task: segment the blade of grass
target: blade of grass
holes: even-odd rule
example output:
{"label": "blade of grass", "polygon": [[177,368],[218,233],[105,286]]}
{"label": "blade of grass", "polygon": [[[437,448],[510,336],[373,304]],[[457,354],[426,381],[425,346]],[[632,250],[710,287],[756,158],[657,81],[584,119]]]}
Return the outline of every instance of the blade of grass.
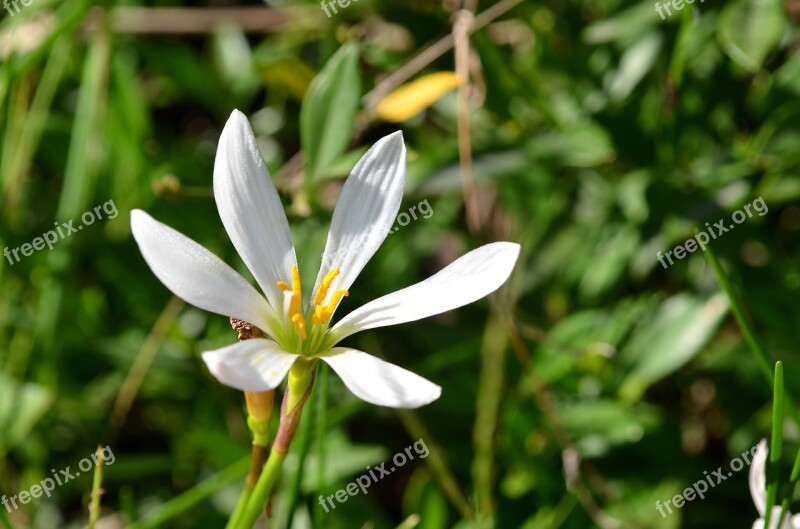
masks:
{"label": "blade of grass", "polygon": [[0,166],[0,172],[3,176],[3,196],[4,208],[10,208],[13,212],[19,206],[18,202],[23,189],[27,168],[31,166],[33,157],[39,144],[54,96],[63,76],[68,58],[72,52],[72,42],[65,37],[55,43],[52,53],[45,66],[28,113],[21,127],[13,134],[9,133],[4,148],[5,155]]}
{"label": "blade of grass", "polygon": [[118,431],[125,421],[129,411],[166,335],[178,317],[185,304],[179,297],[172,297],[162,311],[147,337],[143,342],[119,390],[110,415],[107,437],[115,438]]}
{"label": "blade of grass", "polygon": [[66,219],[74,218],[85,210],[93,190],[95,177],[103,151],[101,147],[102,129],[102,114],[105,103],[111,49],[110,38],[107,32],[101,30],[94,33],[85,61],[72,132],[72,138],[67,158],[62,191],[57,211],[57,217]]}
{"label": "blade of grass", "polygon": [[773,401],[773,413],[772,434],[770,452],[770,471],[768,476],[767,493],[767,501],[764,526],[765,529],[771,526],[769,524],[773,508],[775,504],[779,481],[779,465],[782,454],[783,438],[783,430],[784,384],[783,369],[782,364],[779,360],[775,366],[775,371],[773,389],[774,394]]}
{"label": "blade of grass", "polygon": [[798,478],[800,475],[800,449],[799,449],[796,456],[789,482],[787,485],[784,498],[782,502],[780,516],[777,526],[782,528],[783,521],[789,507],[790,502],[794,495]]}
{"label": "blade of grass", "polygon": [[159,509],[142,520],[128,525],[128,529],[154,529],[179,516],[227,485],[244,477],[250,467],[250,456],[248,455],[190,489],[162,505]]}
{"label": "blade of grass", "polygon": [[694,11],[692,8],[683,10],[679,29],[669,67],[669,80],[675,90],[679,89],[682,83],[683,75],[688,47],[689,43],[690,33],[693,27],[694,17]]}
{"label": "blade of grass", "polygon": [[[82,71],[80,87],[64,175],[64,181],[56,215],[61,219],[74,219],[89,207],[87,203],[92,195],[100,161],[105,154],[102,117],[105,106],[111,42],[107,30],[103,27],[92,34]],[[60,334],[56,331],[61,315],[62,301],[65,296],[65,283],[48,278],[36,313],[36,339],[45,360],[37,364],[37,377],[43,382],[56,383],[61,375],[59,356],[61,349],[55,339]],[[60,252],[67,252],[77,238],[65,238],[57,252],[51,252],[48,257],[51,264],[50,270],[57,273],[69,267],[71,260]]]}
{"label": "blade of grass", "polygon": [[[719,283],[729,300],[731,310],[746,343],[754,355],[760,369],[771,387],[773,383],[773,372],[771,367],[772,363],[764,349],[758,340],[753,326],[746,314],[743,303],[727,276],[710,244],[706,249],[705,254],[714,271]],[[800,419],[791,392],[785,390],[785,405],[795,423],[800,427]]]}
{"label": "blade of grass", "polygon": [[425,461],[439,487],[450,502],[463,518],[469,520],[474,518],[473,508],[460,488],[458,482],[449,467],[443,451],[435,441],[433,436],[414,410],[408,409],[397,409],[397,414],[406,429],[413,439],[423,439],[430,452]]}
{"label": "blade of grass", "polygon": [[731,282],[728,278],[712,247],[708,245],[705,254],[714,271],[723,290],[729,299],[731,309],[742,333],[745,341],[755,356],[758,364],[764,375],[772,385],[773,380],[773,373],[771,367],[771,362],[757,338],[753,327],[746,315],[743,305]]}
{"label": "blade of grass", "polygon": [[48,35],[41,44],[11,63],[13,76],[18,76],[26,72],[37,64],[46,56],[51,53],[51,49],[59,38],[63,35],[72,31],[84,18],[92,3],[88,0],[77,0],[72,2],[64,2],[61,7],[55,12],[56,27]]}
{"label": "blade of grass", "polygon": [[0,523],[2,523],[3,529],[13,529],[7,516],[3,509],[0,509]]}
{"label": "blade of grass", "polygon": [[96,453],[97,459],[94,471],[93,484],[89,509],[90,512],[88,524],[88,529],[95,529],[98,520],[100,515],[101,503],[101,497],[103,493],[102,488],[104,459],[102,447],[98,446]]}
{"label": "blade of grass", "polygon": [[24,128],[28,115],[28,105],[32,88],[32,75],[25,75],[16,81],[10,91],[5,134],[3,140],[2,151],[0,155],[0,176],[2,184],[3,195],[0,199],[0,203],[7,219],[11,221],[15,216],[21,213],[15,209],[18,195],[23,186],[20,175],[11,174],[8,169],[9,161],[13,160],[14,154],[18,149],[20,138],[19,131]]}
{"label": "blade of grass", "polygon": [[[319,495],[326,487],[326,432],[328,431],[327,402],[329,378],[329,369],[327,364],[322,364],[320,368],[317,391],[319,392],[317,414],[317,456],[318,462],[317,469],[318,477],[317,481]],[[324,525],[322,519],[323,511],[316,503],[313,515],[314,527],[321,527]]]}
{"label": "blade of grass", "polygon": [[494,480],[496,453],[495,441],[497,434],[500,406],[502,400],[506,350],[509,344],[508,336],[499,317],[492,315],[486,325],[481,350],[481,365],[476,403],[476,414],[473,430],[473,442],[475,454],[471,466],[471,472],[474,482],[478,511],[477,515],[478,523],[493,526],[495,521]]}

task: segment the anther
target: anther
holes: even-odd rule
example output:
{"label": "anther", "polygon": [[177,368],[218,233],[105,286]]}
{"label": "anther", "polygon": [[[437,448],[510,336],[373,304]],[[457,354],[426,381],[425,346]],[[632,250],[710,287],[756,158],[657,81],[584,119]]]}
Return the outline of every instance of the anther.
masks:
{"label": "anther", "polygon": [[331,284],[334,279],[340,272],[340,268],[335,268],[327,273],[323,280],[313,301],[313,304],[318,305],[322,304],[326,296]]}

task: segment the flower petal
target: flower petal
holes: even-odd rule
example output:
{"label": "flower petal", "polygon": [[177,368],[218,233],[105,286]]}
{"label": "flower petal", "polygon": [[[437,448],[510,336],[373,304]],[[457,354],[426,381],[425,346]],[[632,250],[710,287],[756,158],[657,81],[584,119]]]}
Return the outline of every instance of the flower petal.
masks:
{"label": "flower petal", "polygon": [[321,357],[339,376],[347,387],[356,397],[373,404],[395,408],[417,408],[438,399],[441,394],[441,387],[414,373],[363,352],[347,348],[334,348]]}
{"label": "flower petal", "polygon": [[172,292],[189,303],[204,310],[229,317],[235,317],[248,322],[271,334],[272,327],[268,320],[271,309],[266,301],[245,279],[219,258],[195,242],[173,229],[157,221],[141,210],[132,210],[131,215],[131,226],[134,237],[146,262],[159,280]]}
{"label": "flower petal", "polygon": [[483,246],[464,255],[436,274],[421,282],[377,299],[363,306],[346,316],[330,330],[337,342],[350,335],[363,330],[413,321],[460,307],[486,296],[497,289],[508,279],[518,257],[520,248],[518,244],[506,242],[498,242]]}
{"label": "flower petal", "polygon": [[750,467],[749,476],[749,484],[752,498],[760,517],[765,517],[766,501],[766,462],[768,454],[766,439],[762,439],[758,446]]}
{"label": "flower petal", "polygon": [[264,339],[248,339],[214,351],[204,352],[202,357],[212,375],[223,384],[244,391],[267,391],[276,388],[285,377],[294,362],[299,355],[287,352],[282,349],[274,342]]}
{"label": "flower petal", "polygon": [[273,308],[279,311],[284,297],[277,285],[277,281],[291,281],[291,266],[296,264],[295,252],[292,245],[289,227],[282,203],[272,182],[250,126],[245,116],[239,110],[234,110],[221,134],[214,169],[214,193],[220,217],[234,246],[262,289]]}
{"label": "flower petal", "polygon": [[[799,526],[795,525],[797,522],[797,516],[793,516],[787,511],[781,524],[780,529],[795,529]],[[772,512],[769,525],[770,529],[777,529],[780,516],[782,510],[782,506],[773,506]],[[765,519],[760,518],[753,524],[752,529],[764,529],[765,525]]]}
{"label": "flower petal", "polygon": [[401,202],[405,177],[405,161],[406,153],[401,131],[380,139],[359,161],[346,181],[336,204],[320,269],[314,289],[316,293],[326,273],[338,267],[341,273],[331,282],[328,298],[337,290],[349,288],[361,271],[383,242],[395,220]]}

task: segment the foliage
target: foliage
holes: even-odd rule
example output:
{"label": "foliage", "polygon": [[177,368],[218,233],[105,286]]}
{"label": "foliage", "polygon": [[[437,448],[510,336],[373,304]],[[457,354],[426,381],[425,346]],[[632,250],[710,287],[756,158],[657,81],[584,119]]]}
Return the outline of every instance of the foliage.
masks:
{"label": "foliage", "polygon": [[[232,108],[246,112],[288,211],[304,279],[314,279],[335,196],[358,157],[378,138],[401,128],[409,151],[407,191],[401,213],[427,199],[434,214],[398,227],[358,279],[344,310],[421,280],[472,248],[492,240],[518,241],[524,250],[510,285],[493,298],[430,320],[373,331],[349,339],[352,345],[398,363],[443,386],[443,398],[420,410],[396,412],[360,403],[330,376],[325,412],[302,423],[308,442],[290,454],[274,509],[277,528],[293,517],[293,527],[394,527],[416,514],[421,528],[748,527],[756,518],[744,470],[663,519],[654,508],[749,448],[771,431],[773,364],[782,360],[789,417],[800,389],[800,245],[800,105],[799,12],[795,1],[745,0],[696,2],[662,20],[650,2],[478,2],[469,63],[470,80],[399,123],[382,122],[376,111],[391,75],[452,30],[452,2],[356,1],[327,18],[316,2],[267,2],[274,19],[245,12],[240,21],[206,25],[191,13],[172,18],[133,8],[133,3],[37,0],[0,21],[0,246],[15,249],[111,200],[119,212],[17,261],[0,259],[0,494],[15,495],[108,444],[117,458],[103,472],[103,516],[110,527],[223,527],[247,473],[250,446],[241,393],[221,386],[204,369],[199,354],[237,339],[226,320],[177,302],[146,267],[130,235],[129,210],[141,207],[245,271],[215,214],[211,178],[217,138]],[[84,527],[92,478],[86,474],[9,514],[0,507],[0,525],[17,527]],[[760,197],[768,207],[711,242],[731,291],[727,292],[700,249],[664,269],[657,257]],[[432,451],[326,514],[318,502],[420,438]],[[464,95],[471,106],[471,148],[480,231],[470,230],[459,163],[458,118]],[[452,48],[413,72],[406,81],[458,70]],[[779,468],[787,476],[800,441],[795,423],[786,422]],[[754,355],[737,322],[748,319],[767,359]],[[488,22],[481,12],[505,9]],[[269,31],[250,31],[259,20]]]}

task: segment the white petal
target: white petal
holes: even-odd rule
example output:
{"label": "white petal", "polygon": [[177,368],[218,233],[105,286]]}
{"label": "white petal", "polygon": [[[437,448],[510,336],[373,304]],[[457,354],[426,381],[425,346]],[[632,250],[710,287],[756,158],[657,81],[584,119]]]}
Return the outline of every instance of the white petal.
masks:
{"label": "white petal", "polygon": [[280,281],[291,282],[291,266],[296,264],[295,252],[292,245],[289,227],[282,203],[272,182],[250,126],[245,116],[239,110],[234,110],[221,134],[214,169],[214,193],[220,217],[233,244],[275,309],[280,310],[283,296],[276,283]]}
{"label": "white petal", "polygon": [[750,467],[749,476],[749,484],[752,498],[760,517],[765,517],[766,501],[766,464],[768,453],[766,439],[762,439],[758,446]]}
{"label": "white petal", "polygon": [[346,348],[333,348],[330,352],[321,357],[339,376],[347,387],[356,397],[373,404],[395,408],[417,408],[438,399],[441,394],[441,387],[416,374],[363,352]]}
{"label": "white petal", "polygon": [[268,320],[271,309],[265,299],[245,279],[219,258],[195,242],[173,229],[157,221],[141,210],[132,210],[131,215],[131,226],[134,237],[146,262],[157,277],[171,292],[191,304],[204,310],[229,317],[235,317],[248,322],[271,334],[271,326]]}
{"label": "white petal", "polygon": [[421,282],[377,299],[361,307],[348,315],[335,325],[331,331],[338,342],[345,337],[362,330],[414,321],[460,307],[486,296],[500,287],[508,278],[518,258],[520,247],[516,243],[498,242],[483,246],[466,254],[436,274]]}
{"label": "white petal", "polygon": [[265,339],[248,339],[220,349],[203,353],[202,357],[211,373],[223,384],[244,391],[267,391],[276,388],[285,377],[295,360],[299,355],[286,352],[279,347],[276,343]]}
{"label": "white petal", "polygon": [[361,271],[383,242],[395,220],[401,202],[405,177],[405,159],[406,153],[401,131],[380,139],[359,161],[346,181],[336,205],[320,269],[314,289],[315,293],[325,275],[334,268],[340,268],[340,273],[332,282],[328,298],[338,289],[348,289]]}
{"label": "white petal", "polygon": [[[793,516],[788,511],[780,527],[782,529],[796,529],[798,526],[794,524],[798,523],[797,516]],[[782,507],[778,506],[773,507],[769,525],[770,529],[777,529]],[[752,529],[764,529],[764,518],[760,518],[753,524]]]}

